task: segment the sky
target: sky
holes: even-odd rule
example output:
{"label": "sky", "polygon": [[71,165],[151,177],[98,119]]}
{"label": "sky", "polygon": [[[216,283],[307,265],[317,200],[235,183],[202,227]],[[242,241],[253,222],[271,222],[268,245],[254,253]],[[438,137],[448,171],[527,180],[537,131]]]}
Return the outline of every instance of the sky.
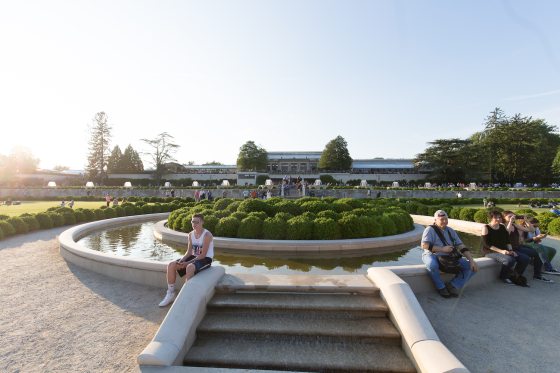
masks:
{"label": "sky", "polygon": [[141,140],[167,131],[181,147],[174,157],[180,162],[235,164],[240,147],[249,139],[269,151],[320,151],[339,134],[346,139],[352,159],[385,158],[411,158],[425,150],[431,140],[446,138],[466,138],[483,128],[484,119],[497,106],[508,115],[520,114],[545,119],[549,125],[560,126],[560,1],[538,1],[473,0],[467,1],[266,0],[134,1],[114,0],[22,1],[0,0],[0,154],[8,155],[15,146],[24,146],[40,159],[40,168],[60,166],[83,170],[87,162],[89,129],[97,112],[106,111],[112,130],[111,147],[119,145],[122,150],[129,144],[142,153],[150,150]]}

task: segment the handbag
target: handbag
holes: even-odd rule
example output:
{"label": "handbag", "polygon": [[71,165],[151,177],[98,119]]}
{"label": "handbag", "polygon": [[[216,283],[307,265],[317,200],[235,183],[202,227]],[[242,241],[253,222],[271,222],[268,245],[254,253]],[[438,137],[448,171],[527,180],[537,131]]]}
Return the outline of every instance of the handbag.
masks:
{"label": "handbag", "polygon": [[[446,273],[456,274],[460,273],[462,269],[459,261],[462,255],[453,244],[452,252],[444,255],[436,255],[438,262],[440,270]],[[435,231],[444,245],[448,246],[449,245],[445,239],[444,235],[440,228],[434,224],[430,226],[435,230]],[[448,233],[450,239],[454,244],[454,241],[449,232]]]}

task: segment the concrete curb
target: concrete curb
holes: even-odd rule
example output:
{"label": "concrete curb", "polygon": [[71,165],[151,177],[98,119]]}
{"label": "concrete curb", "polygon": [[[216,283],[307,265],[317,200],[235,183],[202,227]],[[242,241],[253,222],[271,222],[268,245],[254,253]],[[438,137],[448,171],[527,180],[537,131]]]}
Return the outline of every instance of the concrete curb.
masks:
{"label": "concrete curb", "polygon": [[429,373],[444,372],[470,372],[441,342],[409,285],[388,268],[370,268],[367,273],[371,281],[380,288],[382,298],[388,305],[390,318],[399,331],[403,338],[402,347],[416,367],[419,372]]}
{"label": "concrete curb", "polygon": [[225,275],[224,267],[212,267],[194,276],[185,284],[179,294],[152,340],[137,358],[138,365],[162,366],[181,365],[183,357],[195,341],[197,328],[206,313],[206,304],[214,295],[216,283]]}
{"label": "concrete curb", "polygon": [[[166,273],[167,263],[151,261],[151,260],[128,258],[95,251],[87,249],[77,243],[79,239],[97,230],[112,228],[133,223],[138,223],[165,218],[170,213],[159,213],[157,214],[152,214],[132,216],[109,219],[92,222],[73,227],[61,233],[58,239],[61,254],[64,259],[76,265],[107,276],[118,279],[151,286],[161,286],[166,283]],[[176,285],[181,286],[182,281],[178,281]]]}

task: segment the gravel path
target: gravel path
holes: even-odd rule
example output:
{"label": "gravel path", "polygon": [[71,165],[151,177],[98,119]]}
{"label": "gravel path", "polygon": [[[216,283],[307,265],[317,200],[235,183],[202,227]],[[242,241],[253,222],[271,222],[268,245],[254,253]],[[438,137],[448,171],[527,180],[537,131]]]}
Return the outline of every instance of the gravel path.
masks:
{"label": "gravel path", "polygon": [[151,339],[165,316],[167,309],[160,309],[157,305],[164,292],[160,289],[119,281],[91,272],[66,262],[59,254],[56,236],[69,227],[64,227],[10,238],[0,242],[0,372],[119,372],[138,371],[135,359]]}

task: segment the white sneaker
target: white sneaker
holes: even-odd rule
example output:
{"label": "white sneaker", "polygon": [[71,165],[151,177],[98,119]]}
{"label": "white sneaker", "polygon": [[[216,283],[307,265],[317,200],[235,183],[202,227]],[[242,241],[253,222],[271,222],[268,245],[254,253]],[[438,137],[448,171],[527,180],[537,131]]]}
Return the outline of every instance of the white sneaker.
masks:
{"label": "white sneaker", "polygon": [[175,292],[173,292],[167,291],[166,295],[162,301],[159,304],[160,307],[164,307],[168,305],[173,302],[176,296]]}

